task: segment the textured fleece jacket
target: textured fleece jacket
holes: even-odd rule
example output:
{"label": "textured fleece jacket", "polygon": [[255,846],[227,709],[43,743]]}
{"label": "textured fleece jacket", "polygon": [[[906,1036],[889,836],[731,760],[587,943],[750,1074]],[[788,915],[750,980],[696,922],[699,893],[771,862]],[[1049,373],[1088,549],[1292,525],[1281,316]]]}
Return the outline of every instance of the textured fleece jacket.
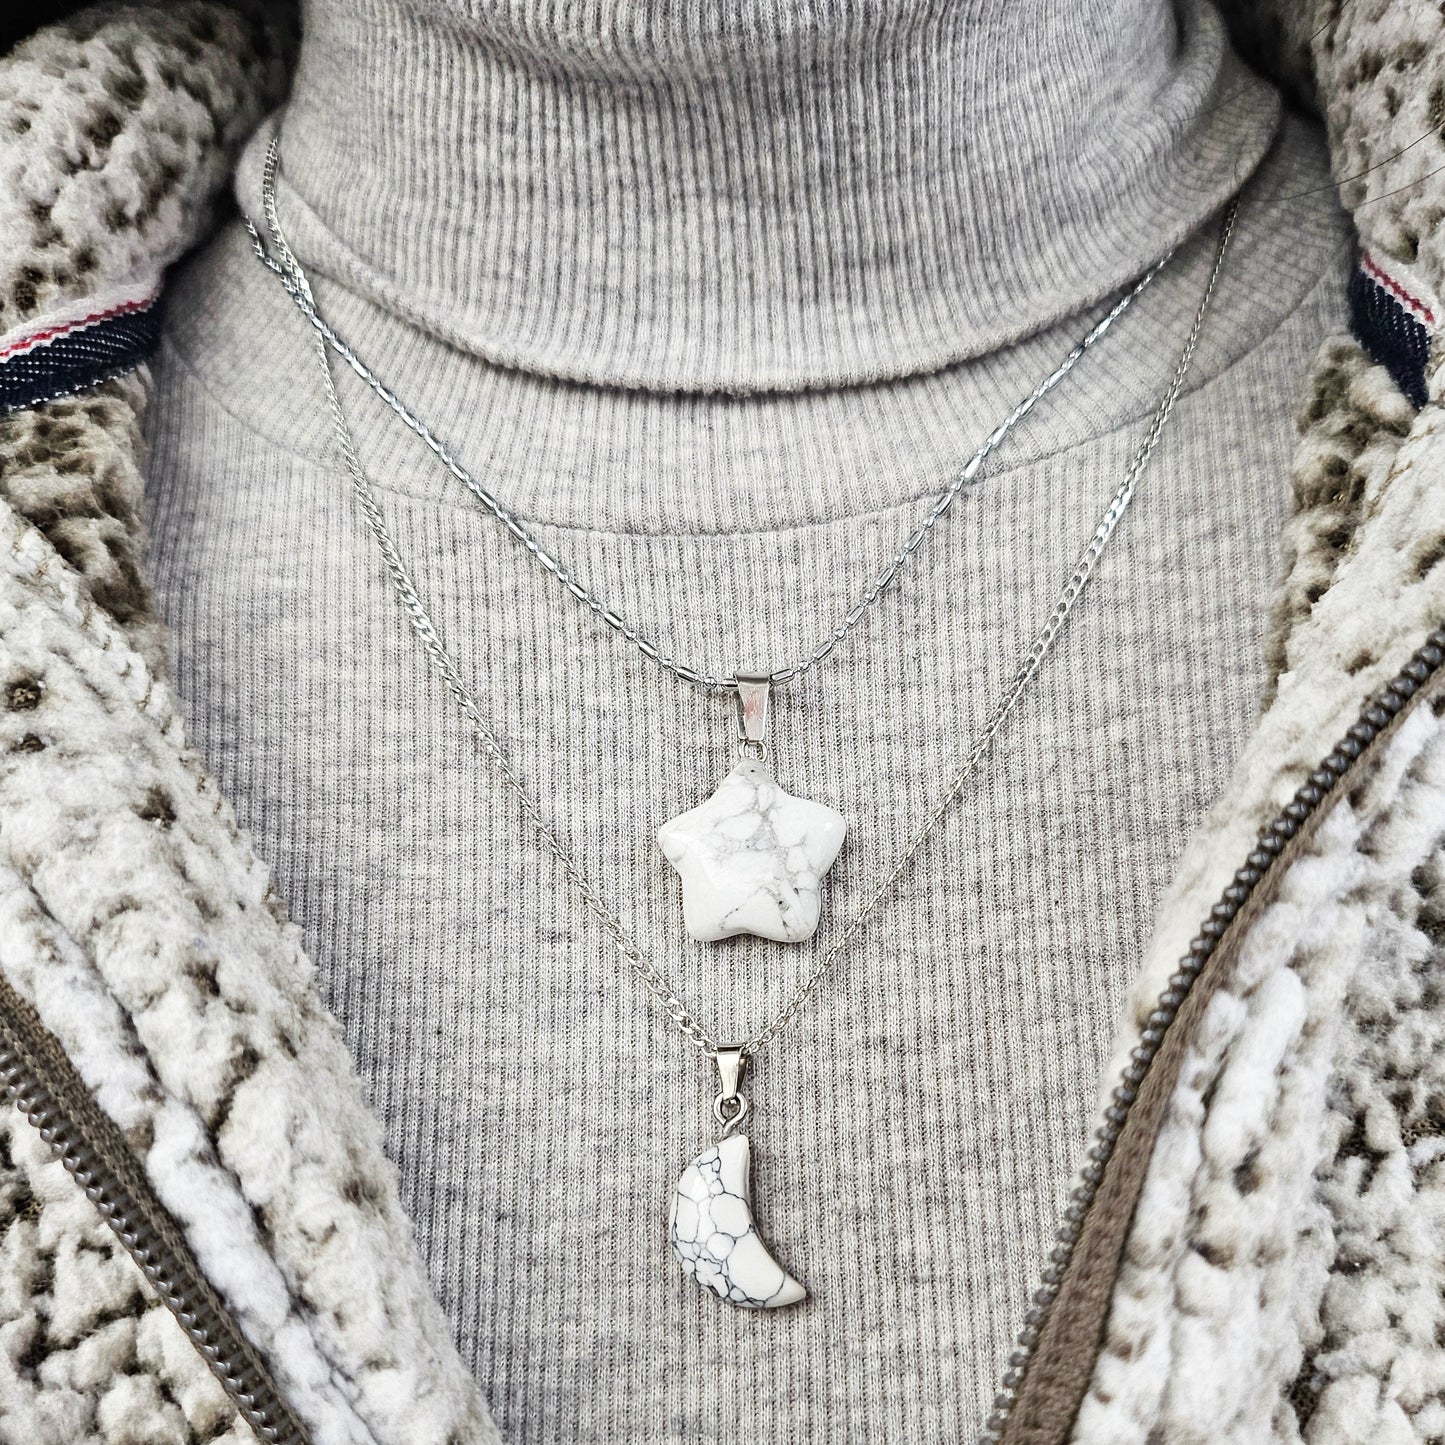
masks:
{"label": "textured fleece jacket", "polygon": [[[286,22],[257,6],[190,3],[104,8],[37,35],[0,62],[0,1084],[11,1103],[0,1117],[0,1443],[279,1441],[338,1445],[478,1445],[498,1435],[434,1300],[354,1066],[266,872],[183,732],[145,571],[140,428],[163,269],[202,237],[238,146],[285,89]],[[1097,1130],[988,1435],[1013,1442],[1418,1442],[1445,1440],[1445,375],[1439,339],[1445,283],[1445,16],[1431,0],[1293,0],[1235,16],[1240,48],[1326,118],[1341,195],[1359,230],[1353,333],[1327,342],[1309,379],[1273,631],[1271,692],[1231,781],[1189,848],[1160,913],[1099,1104]]]}

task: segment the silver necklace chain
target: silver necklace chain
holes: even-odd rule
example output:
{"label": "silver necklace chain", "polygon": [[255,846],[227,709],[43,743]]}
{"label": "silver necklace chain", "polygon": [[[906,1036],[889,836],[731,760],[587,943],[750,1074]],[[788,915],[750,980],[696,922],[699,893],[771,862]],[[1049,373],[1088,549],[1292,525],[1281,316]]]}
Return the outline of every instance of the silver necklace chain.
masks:
{"label": "silver necklace chain", "polygon": [[[735,674],[684,662],[666,653],[658,642],[609,606],[528,528],[524,521],[458,461],[450,448],[389,389],[319,314],[309,287],[287,285],[294,303],[324,341],[405,425],[425,443],[449,471],[564,590],[647,659],[684,682],[709,692],[737,689]],[[878,576],[824,638],[800,660],[768,672],[773,687],[789,684],[829,657],[882,597],[946,515],[960,492],[979,479],[984,463],[1010,433],[1067,376],[1172,258],[1172,251],[1142,275],[1056,366],[997,426],[933,501],[932,505]],[[273,138],[263,172],[263,204],[269,217],[275,210],[276,143]],[[281,268],[260,250],[261,258],[286,280]],[[292,256],[295,277],[302,275]]]}
{"label": "silver necklace chain", "polygon": [[1231,202],[1225,214],[1210,274],[1186,341],[1145,436],[1041,630],[1026,651],[1017,672],[936,804],[846,929],[820,955],[779,1013],[744,1043],[720,1045],[695,1018],[586,875],[509,759],[437,630],[398,551],[361,464],[337,392],[328,346],[359,370],[360,364],[317,314],[309,282],[286,241],[276,213],[274,191],[275,141],[266,159],[265,218],[278,257],[270,256],[254,226],[247,222],[256,256],[275,272],[312,325],[330,413],[351,485],[376,541],[409,622],[480,743],[486,757],[516,799],[541,842],[609,936],[625,964],[688,1041],[713,1060],[721,1048],[736,1049],[751,1059],[791,1023],[824,977],[864,931],[965,788],[1000,729],[1011,716],[1089,582],[1101,554],[1126,511],[1187,376],[1234,227],[1238,202]]}

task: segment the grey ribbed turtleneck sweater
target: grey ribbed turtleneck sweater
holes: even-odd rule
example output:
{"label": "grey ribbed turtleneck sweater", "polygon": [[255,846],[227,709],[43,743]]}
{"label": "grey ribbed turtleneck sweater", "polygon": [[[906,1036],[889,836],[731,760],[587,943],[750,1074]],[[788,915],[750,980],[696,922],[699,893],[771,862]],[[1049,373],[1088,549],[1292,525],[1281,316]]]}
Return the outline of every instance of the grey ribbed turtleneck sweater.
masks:
{"label": "grey ribbed turtleneck sweater", "polygon": [[[174,287],[152,421],[153,568],[177,641],[177,673],[196,738],[276,872],[381,1115],[436,1289],[509,1441],[964,1440],[981,1425],[1077,1165],[1101,1065],[1155,907],[1189,831],[1224,780],[1264,685],[1260,649],[1302,369],[1342,313],[1345,229],[1327,192],[1321,140],[1233,61],[1202,2],[647,6],[441,0],[313,0],[292,99],[281,118],[281,213],[332,321],[480,475],[612,602],[681,653],[727,672],[744,659],[792,660],[838,619],[959,462],[1083,331],[1100,301],[1179,241],[1180,254],[1109,337],[1007,444],[899,586],[833,658],[779,698],[777,770],[790,787],[846,811],[853,829],[828,891],[822,946],[914,829],[997,698],[1139,442],[1200,297],[1220,203],[1253,173],[1193,374],[1128,518],[1039,682],[895,900],[753,1073],[757,1204],[765,1230],[812,1296],[786,1313],[741,1314],[686,1286],[664,1243],[671,1183],[711,1135],[708,1070],[616,967],[607,941],[535,845],[410,636],[338,467],[306,327],[234,226]],[[744,1035],[778,1009],[813,956],[811,946],[689,943],[655,826],[708,793],[731,762],[731,715],[642,662],[541,575],[402,426],[346,374],[341,392],[388,518],[449,643],[581,862],[717,1036]],[[262,136],[249,151],[237,188],[253,213]]]}

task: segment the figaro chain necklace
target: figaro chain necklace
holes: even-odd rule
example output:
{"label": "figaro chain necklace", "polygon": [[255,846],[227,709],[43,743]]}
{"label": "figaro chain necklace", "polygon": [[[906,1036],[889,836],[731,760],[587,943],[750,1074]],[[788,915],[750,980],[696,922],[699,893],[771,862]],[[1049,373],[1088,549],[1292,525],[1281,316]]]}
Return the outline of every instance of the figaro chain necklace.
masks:
{"label": "figaro chain necklace", "polygon": [[[820,924],[824,879],[843,847],[849,824],[837,809],[788,793],[773,779],[769,736],[774,692],[816,668],[853,632],[933,535],[963,489],[977,481],[989,456],[1103,337],[1170,260],[1167,255],[1128,289],[1061,361],[992,431],[941,491],[874,581],[813,649],[782,667],[740,666],[731,674],[678,660],[595,593],[422,422],[323,319],[292,253],[284,264],[272,263],[293,299],[321,338],[437,456],[446,468],[564,591],[650,662],[687,684],[709,693],[731,694],[735,701],[740,756],[709,799],[660,825],[656,839],[680,878],[684,924],[691,937],[711,942],[746,932],[787,944],[810,940]],[[277,143],[273,137],[263,169],[263,203],[274,234]]]}
{"label": "figaro chain necklace", "polygon": [[[724,1301],[751,1308],[773,1308],[800,1301],[807,1292],[773,1257],[754,1226],[751,1209],[749,1138],[738,1131],[751,1112],[748,1098],[739,1091],[749,1063],[789,1025],[825,977],[868,926],[959,797],[1037,673],[1087,584],[1132,498],[1188,374],[1235,224],[1237,201],[1226,209],[1205,289],[1171,377],[1142,441],[1058,598],[1006,689],[933,808],[847,926],[819,956],[778,1014],[743,1042],[721,1042],[706,1031],[588,877],[511,762],[435,626],[387,526],[341,406],[328,350],[336,350],[417,432],[429,437],[318,314],[308,279],[287,243],[275,209],[276,144],[273,140],[266,162],[262,204],[275,255],[269,254],[254,226],[247,222],[256,256],[274,272],[315,330],[316,348],[334,431],[354,494],[378,546],[408,621],[470,727],[491,766],[515,798],[543,846],[611,940],[625,966],[688,1041],[716,1066],[720,1087],[712,1107],[721,1137],[687,1166],[674,1189],[669,1223],[669,1239],[687,1274]],[[964,471],[976,467],[1008,429],[1047,391],[1158,271],[1162,261],[1119,302],[1051,377],[993,435]],[[742,747],[766,746],[741,692]],[[881,592],[915,545],[902,551],[876,591]],[[941,517],[948,504],[941,499],[929,516]],[[963,480],[942,495],[951,501]],[[717,679],[698,678],[702,685],[724,685]],[[461,470],[444,455],[451,471]]]}

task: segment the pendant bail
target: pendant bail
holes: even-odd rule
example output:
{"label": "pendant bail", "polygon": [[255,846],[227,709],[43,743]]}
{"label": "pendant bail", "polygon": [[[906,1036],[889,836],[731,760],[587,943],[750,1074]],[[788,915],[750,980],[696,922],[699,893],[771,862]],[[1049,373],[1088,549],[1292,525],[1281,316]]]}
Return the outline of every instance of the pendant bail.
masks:
{"label": "pendant bail", "polygon": [[742,1123],[749,1113],[748,1100],[738,1092],[746,1070],[748,1056],[745,1044],[717,1045],[715,1060],[722,1090],[714,1100],[714,1115],[722,1129],[722,1135],[725,1139]]}
{"label": "pendant bail", "polygon": [[751,671],[739,671],[735,676],[736,696],[740,750],[744,756],[760,761],[767,758],[772,683],[771,674]]}

